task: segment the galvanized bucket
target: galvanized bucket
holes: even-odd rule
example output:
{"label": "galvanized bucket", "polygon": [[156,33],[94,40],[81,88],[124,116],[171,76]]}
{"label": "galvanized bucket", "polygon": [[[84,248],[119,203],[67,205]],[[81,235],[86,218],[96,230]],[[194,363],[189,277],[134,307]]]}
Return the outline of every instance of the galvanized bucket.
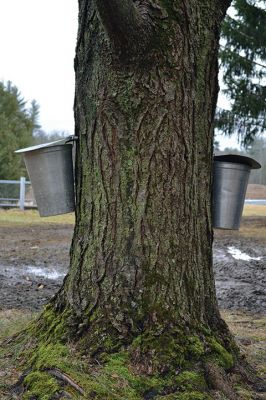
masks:
{"label": "galvanized bucket", "polygon": [[229,155],[214,156],[213,192],[212,200],[212,207],[213,227],[220,229],[239,229],[243,210],[248,181],[251,169],[256,169],[262,167],[256,161],[248,157],[237,155]]}
{"label": "galvanized bucket", "polygon": [[69,143],[70,138],[40,145],[18,150],[16,153],[22,153],[32,185],[40,216],[50,216],[68,213],[74,211],[75,207],[74,179],[73,174],[72,147],[72,143]]}

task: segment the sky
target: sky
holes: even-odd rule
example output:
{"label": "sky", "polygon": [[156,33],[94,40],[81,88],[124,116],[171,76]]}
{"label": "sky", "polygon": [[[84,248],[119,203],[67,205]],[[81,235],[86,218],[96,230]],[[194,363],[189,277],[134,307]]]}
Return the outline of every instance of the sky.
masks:
{"label": "sky", "polygon": [[[1,17],[0,30],[0,80],[5,82],[9,80],[19,89],[24,99],[30,103],[34,98],[40,106],[39,124],[45,132],[64,131],[69,134],[74,134],[73,104],[74,100],[74,72],[73,63],[75,51],[78,17],[78,0],[0,0],[0,13]],[[237,142],[235,138],[227,139],[220,137],[221,149],[227,146],[237,147]],[[220,98],[219,104],[224,105],[224,99]]]}
{"label": "sky", "polygon": [[73,106],[74,94],[74,74],[73,63],[77,30],[78,0],[0,0],[0,13],[1,17],[0,30],[0,80],[5,82],[9,80],[18,88],[25,100],[31,102],[34,98],[40,106],[40,115],[39,122],[43,130],[49,132],[54,130],[67,131],[72,135],[74,131]]}

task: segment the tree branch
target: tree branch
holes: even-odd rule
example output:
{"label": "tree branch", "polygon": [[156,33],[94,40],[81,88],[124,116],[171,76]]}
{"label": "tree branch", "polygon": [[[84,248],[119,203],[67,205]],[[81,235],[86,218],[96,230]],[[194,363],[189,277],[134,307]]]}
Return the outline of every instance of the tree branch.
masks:
{"label": "tree branch", "polygon": [[115,45],[120,47],[135,48],[141,46],[145,42],[149,35],[150,29],[149,30],[150,25],[148,19],[147,9],[143,6],[136,6],[132,0],[95,0],[96,6],[101,20],[107,32],[110,39],[114,41]]}
{"label": "tree branch", "polygon": [[75,382],[67,375],[59,370],[57,369],[48,369],[44,371],[48,372],[51,375],[61,380],[72,387],[82,395],[85,395],[85,391]]}

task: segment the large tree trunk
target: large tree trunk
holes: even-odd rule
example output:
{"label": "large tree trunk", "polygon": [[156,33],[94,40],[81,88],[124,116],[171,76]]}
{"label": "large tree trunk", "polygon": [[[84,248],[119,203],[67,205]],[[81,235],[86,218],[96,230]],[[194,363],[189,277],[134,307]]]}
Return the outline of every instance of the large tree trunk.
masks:
{"label": "large tree trunk", "polygon": [[[69,305],[80,318],[85,331],[93,338],[97,323],[127,340],[157,324],[165,327],[183,324],[208,326],[212,329],[220,328],[212,267],[211,181],[213,132],[213,118],[217,96],[217,58],[220,24],[226,8],[220,1],[146,2],[145,9],[137,10],[147,26],[146,32],[141,24],[136,32],[131,10],[122,9],[119,15],[119,1],[114,1],[114,7],[99,3],[98,10],[94,2],[82,0],[80,4],[80,21],[75,65],[76,73],[76,96],[75,105],[76,133],[79,137],[76,168],[77,200],[76,225],[71,254],[71,270],[62,290],[59,302]],[[119,23],[128,11],[127,24]]]}

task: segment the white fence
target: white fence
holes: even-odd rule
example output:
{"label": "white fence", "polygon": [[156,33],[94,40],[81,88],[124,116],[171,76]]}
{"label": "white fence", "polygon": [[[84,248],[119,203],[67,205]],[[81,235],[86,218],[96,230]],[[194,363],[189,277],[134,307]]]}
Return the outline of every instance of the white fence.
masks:
{"label": "white fence", "polygon": [[21,177],[20,180],[0,180],[0,207],[19,207],[22,211],[26,208],[37,208],[30,180],[27,182],[25,177]]}
{"label": "white fence", "polygon": [[245,202],[245,204],[260,205],[266,205],[266,199],[246,199]]}
{"label": "white fence", "polygon": [[[26,208],[37,208],[37,205],[34,196],[33,190],[30,181],[26,181],[26,177],[21,177],[20,180],[0,180],[0,207],[19,207],[22,211]],[[262,205],[266,205],[266,199],[257,199],[259,200],[251,199],[246,199],[244,204]]]}

